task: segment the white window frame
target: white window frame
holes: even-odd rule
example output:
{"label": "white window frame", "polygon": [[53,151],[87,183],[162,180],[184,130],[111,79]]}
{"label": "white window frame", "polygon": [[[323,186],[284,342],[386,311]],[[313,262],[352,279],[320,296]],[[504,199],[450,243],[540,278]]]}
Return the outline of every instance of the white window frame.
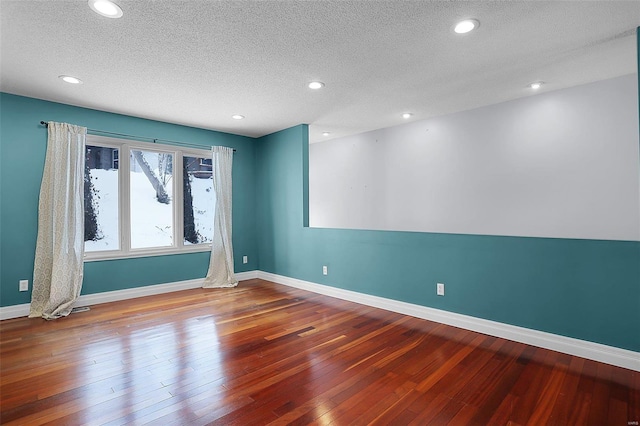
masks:
{"label": "white window frame", "polygon": [[[183,171],[183,156],[212,158],[211,150],[147,142],[107,137],[87,134],[86,139],[86,145],[114,148],[119,149],[118,186],[118,210],[119,216],[118,220],[119,250],[106,250],[85,252],[84,257],[85,262],[128,258],[133,258],[188,253],[211,251],[211,243],[194,244],[184,245],[184,215],[183,208],[184,200],[182,187]],[[172,204],[174,221],[173,226],[173,246],[131,249],[130,242],[131,231],[130,214],[130,150],[140,150],[164,153],[169,153],[173,155],[173,177],[171,181],[173,188]]]}
{"label": "white window frame", "polygon": [[[120,167],[119,168],[120,160],[120,150],[115,150],[113,151],[112,152],[112,157],[111,162],[112,168],[114,168],[116,161],[118,164],[118,170]],[[117,152],[117,156],[116,154]],[[116,158],[117,157],[119,158]]]}

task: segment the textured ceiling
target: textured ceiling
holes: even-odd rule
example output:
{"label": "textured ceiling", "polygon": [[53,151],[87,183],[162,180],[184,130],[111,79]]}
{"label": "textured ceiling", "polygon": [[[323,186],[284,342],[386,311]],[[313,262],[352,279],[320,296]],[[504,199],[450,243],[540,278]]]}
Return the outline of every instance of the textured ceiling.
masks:
{"label": "textured ceiling", "polygon": [[[543,92],[637,72],[635,30],[640,23],[640,2],[537,2],[327,1],[148,1],[116,0],[125,13],[121,19],[107,19],[92,12],[85,1],[0,1],[0,91],[129,115],[258,137],[301,123],[309,123],[311,142],[402,124],[401,112],[413,112],[413,121],[531,95],[525,85],[536,80],[546,81]],[[482,22],[478,30],[466,35],[456,35],[451,28],[458,19],[473,17]],[[61,73],[81,78],[85,84],[72,86],[57,78]],[[317,92],[307,88],[307,82],[318,79],[327,85]],[[246,116],[245,120],[232,120],[233,113]]]}

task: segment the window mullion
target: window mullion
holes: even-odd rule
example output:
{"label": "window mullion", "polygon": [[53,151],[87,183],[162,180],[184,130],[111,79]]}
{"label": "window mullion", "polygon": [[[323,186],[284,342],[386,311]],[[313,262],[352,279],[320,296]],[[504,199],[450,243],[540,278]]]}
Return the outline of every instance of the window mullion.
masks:
{"label": "window mullion", "polygon": [[175,221],[175,230],[174,235],[176,246],[179,248],[183,248],[184,244],[184,197],[183,190],[184,186],[183,181],[183,155],[182,151],[177,151],[175,154],[174,169],[174,177],[173,181],[174,185],[174,192],[175,204],[174,202],[175,211],[174,215]]}
{"label": "window mullion", "polygon": [[130,199],[130,147],[127,143],[122,146],[122,152],[120,156],[121,174],[121,185],[120,190],[122,195],[120,197],[121,205],[121,223],[120,236],[122,249],[125,253],[129,253],[131,250],[131,240]]}

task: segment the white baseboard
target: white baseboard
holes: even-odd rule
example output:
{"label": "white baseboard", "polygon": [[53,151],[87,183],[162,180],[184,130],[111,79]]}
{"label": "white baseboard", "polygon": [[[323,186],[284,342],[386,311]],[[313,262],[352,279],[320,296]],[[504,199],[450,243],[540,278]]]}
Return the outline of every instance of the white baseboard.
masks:
{"label": "white baseboard", "polygon": [[238,281],[243,281],[251,279],[257,279],[258,277],[258,272],[260,271],[255,270],[254,271],[250,271],[238,273],[235,273],[235,276]]}
{"label": "white baseboard", "polygon": [[[202,287],[203,278],[162,284],[152,285],[120,290],[90,294],[80,296],[73,306],[87,306],[141,297],[183,290]],[[28,316],[29,312],[30,304],[23,304],[4,307],[0,307],[0,320]],[[257,271],[250,271],[235,274],[236,278],[240,281],[257,278]]]}
{"label": "white baseboard", "polygon": [[385,298],[342,289],[261,271],[257,271],[258,278],[328,296],[407,315],[514,341],[560,352],[617,366],[633,370],[640,371],[640,353],[610,346],[526,328],[455,313]]}
{"label": "white baseboard", "polygon": [[20,317],[28,316],[30,304],[26,303],[28,304],[12,305],[13,306],[0,307],[0,320],[2,320]]}
{"label": "white baseboard", "polygon": [[[640,371],[640,353],[596,343],[483,319],[427,307],[333,287],[260,271],[250,271],[235,274],[239,281],[258,278],[300,289],[390,311],[412,316],[522,343],[581,357],[633,370]],[[201,287],[203,279],[195,279],[182,281],[86,295],[80,295],[74,306],[87,306]],[[29,303],[0,308],[0,320],[29,316]]]}

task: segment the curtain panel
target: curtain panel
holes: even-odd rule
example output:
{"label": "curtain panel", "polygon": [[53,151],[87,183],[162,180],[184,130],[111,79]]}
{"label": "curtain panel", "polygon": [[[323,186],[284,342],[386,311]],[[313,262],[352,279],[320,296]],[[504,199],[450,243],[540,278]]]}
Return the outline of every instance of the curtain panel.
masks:
{"label": "curtain panel", "polygon": [[220,288],[237,286],[238,282],[234,274],[234,265],[232,241],[232,174],[233,148],[214,146],[212,150],[213,160],[213,186],[216,196],[216,202],[214,218],[214,232],[209,267],[203,284],[203,288]]}
{"label": "curtain panel", "polygon": [[38,230],[35,256],[32,294],[29,317],[41,317],[47,319],[53,319],[68,315],[81,291],[83,275],[84,235],[84,176],[86,128],[64,123],[49,122],[46,157],[39,199]]}

